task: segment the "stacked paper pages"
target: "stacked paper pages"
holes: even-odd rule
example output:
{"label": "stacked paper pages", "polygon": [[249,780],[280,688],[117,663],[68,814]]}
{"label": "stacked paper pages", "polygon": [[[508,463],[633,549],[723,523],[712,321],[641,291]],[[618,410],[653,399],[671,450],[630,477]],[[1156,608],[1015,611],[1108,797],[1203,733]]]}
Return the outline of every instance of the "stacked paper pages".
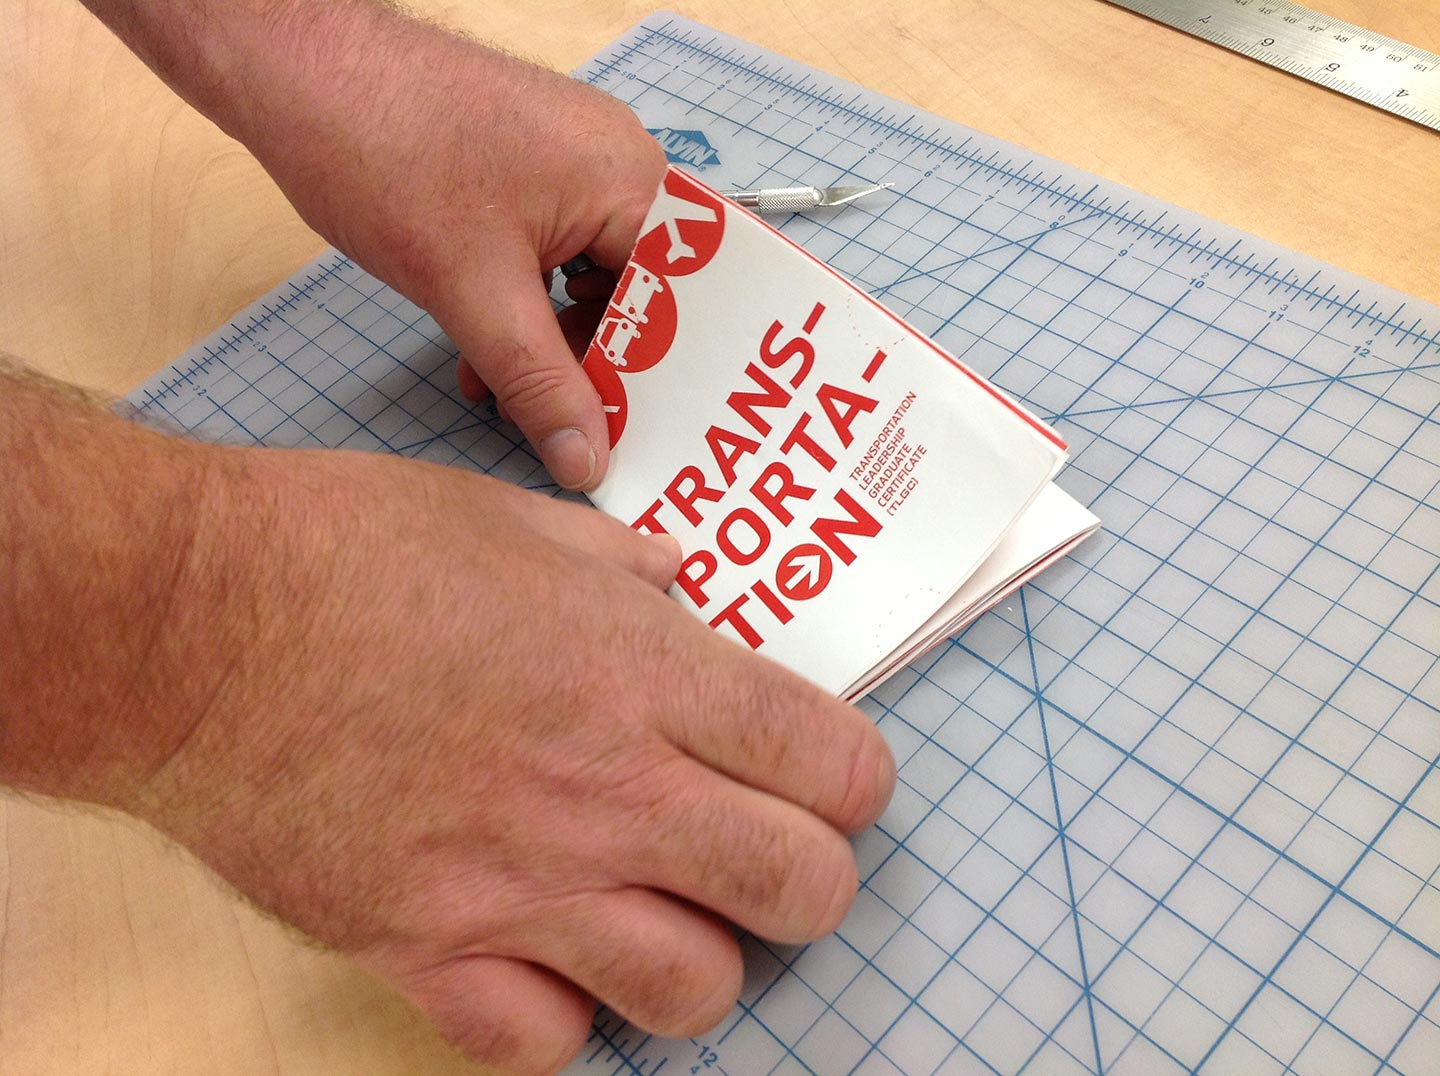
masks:
{"label": "stacked paper pages", "polygon": [[641,531],[671,533],[685,555],[672,595],[715,628],[846,698],[859,697],[1076,546],[1100,521],[1051,482],[1065,459],[1065,444],[1047,425],[783,235],[689,176],[671,168],[583,363],[605,406],[613,448],[608,475],[592,496],[599,507]]}

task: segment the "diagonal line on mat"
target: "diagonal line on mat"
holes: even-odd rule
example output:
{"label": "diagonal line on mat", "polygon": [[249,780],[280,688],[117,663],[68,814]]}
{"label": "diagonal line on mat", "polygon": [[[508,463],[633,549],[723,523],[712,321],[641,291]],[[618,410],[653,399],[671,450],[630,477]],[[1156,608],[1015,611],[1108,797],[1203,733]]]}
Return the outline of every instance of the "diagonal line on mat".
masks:
{"label": "diagonal line on mat", "polygon": [[1034,696],[1040,719],[1046,765],[1055,811],[1055,821],[1063,862],[1069,906],[1075,933],[1075,938],[1080,966],[1080,983],[1085,1001],[1095,1055],[1095,1076],[1103,1076],[1104,1070],[1099,1043],[1092,990],[1080,928],[1080,917],[1071,868],[1065,824],[1059,801],[1054,758],[1051,747],[1044,697],[1039,687],[1039,676],[1028,612],[1025,587],[1019,591],[1021,613],[1034,683]]}

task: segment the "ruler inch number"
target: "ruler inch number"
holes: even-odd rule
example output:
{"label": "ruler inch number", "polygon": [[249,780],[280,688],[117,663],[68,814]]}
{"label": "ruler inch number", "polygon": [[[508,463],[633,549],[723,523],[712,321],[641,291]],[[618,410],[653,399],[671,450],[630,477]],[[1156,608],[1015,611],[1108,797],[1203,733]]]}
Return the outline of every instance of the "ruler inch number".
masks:
{"label": "ruler inch number", "polygon": [[1106,0],[1113,4],[1421,125],[1440,131],[1440,55],[1284,0]]}

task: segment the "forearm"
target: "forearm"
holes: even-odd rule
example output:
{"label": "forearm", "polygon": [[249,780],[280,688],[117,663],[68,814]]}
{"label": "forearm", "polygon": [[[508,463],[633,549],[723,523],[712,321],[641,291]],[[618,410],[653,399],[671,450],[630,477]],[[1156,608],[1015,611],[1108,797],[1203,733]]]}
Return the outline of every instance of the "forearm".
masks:
{"label": "forearm", "polygon": [[387,48],[417,34],[435,33],[381,0],[106,0],[81,1],[179,94],[233,136],[250,146],[262,142],[278,121],[290,123],[312,117],[317,124],[342,114],[347,101],[352,112],[363,112],[367,102],[353,98],[368,69],[385,60]]}
{"label": "forearm", "polygon": [[[118,418],[71,389],[0,364],[0,540],[0,649],[0,782],[44,793],[111,804],[131,804],[144,781],[169,757],[214,690],[224,632],[231,630],[217,615],[226,572],[216,538],[206,526],[207,507],[227,484],[228,452],[156,434]],[[209,655],[204,667],[194,668],[196,652]]]}
{"label": "forearm", "polygon": [[[429,203],[498,205],[511,195],[497,180],[538,133],[525,114],[535,79],[570,81],[415,17],[382,0],[82,0],[176,91],[254,154],[309,225],[376,275],[429,310],[451,279],[441,274],[426,234],[445,226],[419,218]],[[434,168],[432,157],[458,163],[455,172]],[[535,188],[524,169],[521,191]]]}
{"label": "forearm", "polygon": [[[616,272],[626,263],[665,169],[664,153],[626,105],[595,89],[369,0],[87,0],[87,4],[178,91],[248,147],[308,224],[371,274],[431,314],[463,356],[458,376],[462,391],[476,399],[491,391],[560,484],[572,489],[593,488],[604,476],[609,444],[599,399],[555,322],[545,274],[582,254]],[[576,287],[596,301],[605,298],[614,282],[602,274]]]}

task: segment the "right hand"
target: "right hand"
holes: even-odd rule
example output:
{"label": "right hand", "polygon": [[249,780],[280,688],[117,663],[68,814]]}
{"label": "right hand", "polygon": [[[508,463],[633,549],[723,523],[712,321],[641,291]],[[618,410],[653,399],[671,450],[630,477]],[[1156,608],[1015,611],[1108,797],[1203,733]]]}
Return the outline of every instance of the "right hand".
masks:
{"label": "right hand", "polygon": [[[530,440],[556,482],[570,489],[593,489],[605,475],[609,451],[605,413],[590,381],[570,356],[555,325],[547,280],[551,271],[583,253],[609,271],[622,271],[666,169],[665,154],[628,106],[596,89],[411,15],[390,0],[191,0],[181,5],[125,0],[84,0],[173,88],[253,152],[306,222],[368,271],[431,313],[464,355],[457,374],[463,392],[477,400],[489,391]],[[573,299],[604,300],[614,286],[608,271],[568,288]]]}
{"label": "right hand", "polygon": [[800,943],[832,932],[853,902],[858,876],[846,835],[875,822],[894,787],[894,759],[866,717],[788,671],[713,633],[662,593],[679,565],[673,542],[641,536],[597,511],[541,497],[484,477],[396,458],[339,452],[209,449],[245,463],[215,495],[189,563],[221,569],[207,611],[232,633],[212,648],[208,707],[129,807],[189,847],[257,903],[392,980],[466,1053],[515,1072],[554,1072],[583,1046],[596,999],[657,1035],[693,1036],[716,1024],[736,1002],[743,974],[731,923],[777,942]]}
{"label": "right hand", "polygon": [[240,133],[306,221],[371,273],[432,313],[462,353],[457,375],[462,392],[476,400],[493,391],[499,407],[521,428],[559,485],[591,490],[605,475],[610,447],[599,397],[555,330],[547,275],[582,253],[608,271],[578,276],[566,288],[573,299],[607,299],[628,258],[667,167],[663,151],[627,106],[590,86],[381,7],[338,15],[314,4],[298,22],[313,35],[336,23],[364,36],[365,60],[362,64],[301,64],[300,87]]}

